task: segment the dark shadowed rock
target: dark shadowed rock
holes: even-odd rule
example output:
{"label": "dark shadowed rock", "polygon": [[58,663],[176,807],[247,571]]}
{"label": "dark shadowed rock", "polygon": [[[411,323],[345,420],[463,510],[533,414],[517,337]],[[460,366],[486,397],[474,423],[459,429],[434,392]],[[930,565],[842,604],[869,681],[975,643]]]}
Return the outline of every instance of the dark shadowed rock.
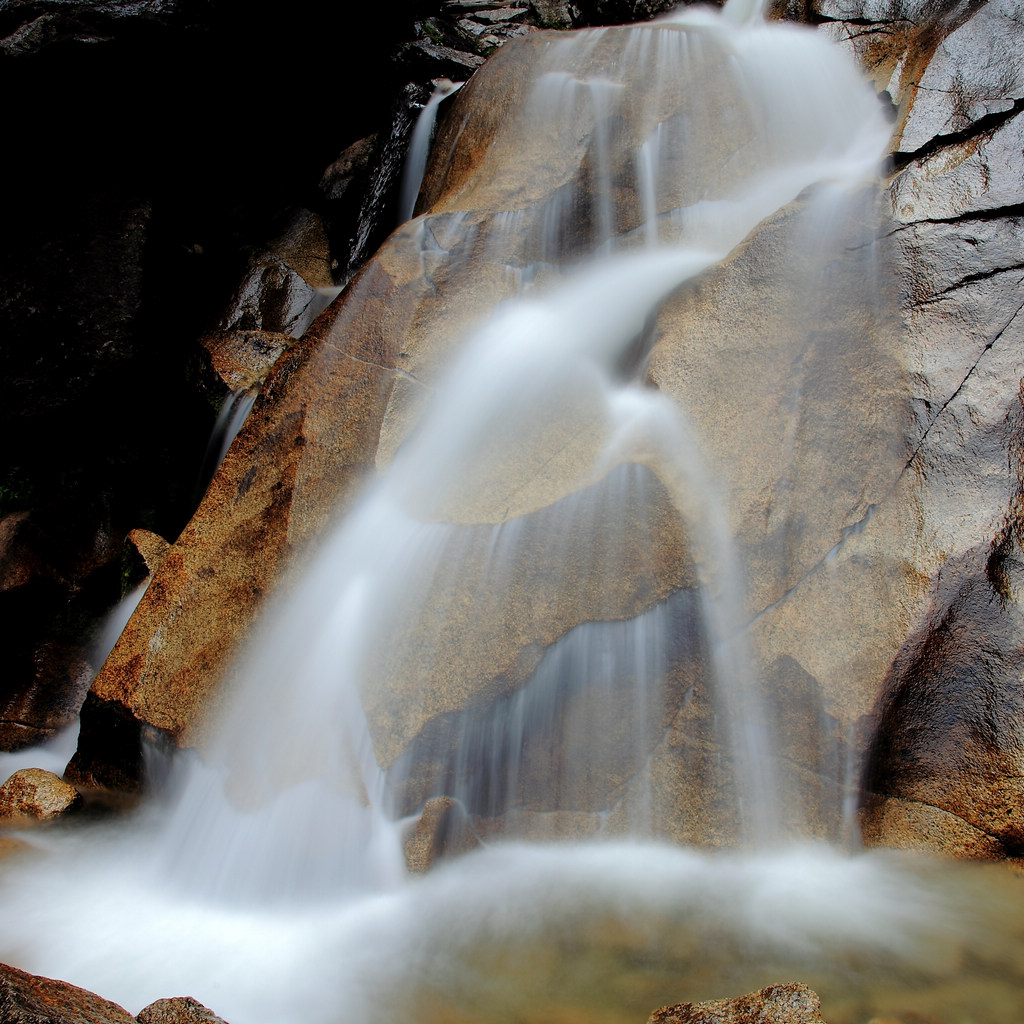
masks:
{"label": "dark shadowed rock", "polygon": [[333,286],[329,245],[320,217],[308,210],[296,210],[289,216],[286,228],[250,258],[249,268],[218,323],[222,330],[230,332],[274,332],[293,337],[300,336],[327,303],[320,292]]}
{"label": "dark shadowed rock", "polygon": [[398,51],[397,59],[410,75],[422,79],[445,77],[455,80],[465,80],[484,63],[484,58],[476,54],[434,42],[428,38],[404,44]]}
{"label": "dark shadowed rock", "polygon": [[[30,585],[4,590],[0,619],[13,638],[0,687],[0,748],[36,742],[81,702],[81,653],[99,619],[120,595],[114,564],[101,584],[64,557],[69,536],[109,537],[116,549],[134,526],[174,538],[194,509],[192,492],[213,415],[190,374],[196,336],[208,328],[239,279],[244,253],[264,252],[280,230],[280,212],[313,199],[317,177],[333,154],[373,131],[386,113],[395,78],[386,56],[412,29],[411,2],[389,4],[389,16],[301,1],[284,9],[240,12],[233,0],[6,0],[0,7],[0,93],[19,98],[6,112],[0,187],[11,200],[4,212],[0,276],[0,423],[6,440],[0,460],[0,517],[32,511],[42,538],[40,566]],[[304,244],[279,253],[286,271],[271,259],[245,294],[245,314],[300,333],[319,298],[307,272],[314,262],[330,263],[323,246],[314,256]],[[279,66],[282,54],[303,53],[307,110],[335,93],[339,38],[377,70],[355,104],[336,105],[323,127],[297,130],[295,90],[271,86],[252,93],[252,69]]]}
{"label": "dark shadowed rock", "polygon": [[568,29],[573,26],[572,15],[574,6],[566,0],[531,0],[530,6],[540,27],[552,29]]}
{"label": "dark shadowed rock", "polygon": [[119,595],[120,542],[117,535],[88,521],[76,520],[74,512],[51,506],[13,513],[0,520],[0,635],[4,651],[4,670],[0,679],[0,750],[13,750],[41,742],[75,719],[96,668],[91,665],[92,636],[102,615]]}
{"label": "dark shadowed rock", "polygon": [[141,27],[166,26],[176,21],[184,21],[183,14],[188,5],[180,0],[85,0],[69,5],[58,0],[16,0],[5,5],[5,35],[0,40],[0,54],[7,58],[24,57],[58,44],[95,44],[137,31]]}
{"label": "dark shadowed rock", "polygon": [[300,334],[306,323],[303,315],[315,296],[315,290],[279,258],[270,256],[257,259],[243,281],[225,317],[224,328],[228,330],[250,331],[266,329],[292,335]]}
{"label": "dark shadowed rock", "polygon": [[[1019,601],[1024,579],[1024,568],[1012,547],[1009,553],[993,551],[979,572],[964,574],[920,634],[910,639],[894,665],[879,703],[877,729],[866,766],[864,819],[867,834],[882,845],[912,845],[917,840],[965,857],[1024,856],[1024,700],[1019,683],[1024,676],[1024,616]],[[926,805],[913,819],[908,812],[908,802]]]}

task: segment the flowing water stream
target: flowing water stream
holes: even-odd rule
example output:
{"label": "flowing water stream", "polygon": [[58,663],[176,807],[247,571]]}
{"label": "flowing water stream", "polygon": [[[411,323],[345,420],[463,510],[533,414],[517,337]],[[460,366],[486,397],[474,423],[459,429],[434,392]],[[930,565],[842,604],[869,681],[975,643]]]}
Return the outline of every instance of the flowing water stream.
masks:
{"label": "flowing water stream", "polygon": [[[641,1021],[662,1003],[737,994],[774,981],[804,980],[825,995],[828,1020],[866,1022],[874,1012],[915,1008],[954,1021],[1024,1021],[1018,891],[1006,874],[782,842],[777,829],[779,790],[745,631],[743,568],[733,546],[729,497],[709,474],[685,411],[643,382],[643,366],[660,304],[735,252],[757,225],[803,194],[819,234],[879,164],[889,131],[875,99],[845,60],[812,32],[770,25],[732,3],[725,16],[698,10],[655,25],[558,36],[521,115],[554,127],[583,110],[591,118],[588,211],[580,228],[581,195],[566,187],[537,207],[512,208],[478,228],[481,252],[498,259],[512,234],[532,240],[526,253],[507,263],[518,293],[466,339],[418,425],[348,517],[327,536],[296,591],[267,611],[205,750],[179,756],[168,789],[129,822],[39,832],[39,854],[6,864],[0,878],[0,960],[91,988],[136,1012],[151,999],[188,993],[234,1024]],[[663,843],[646,768],[669,719],[693,685],[677,680],[679,663],[693,664],[714,694],[722,748],[733,752],[740,851],[710,854]],[[485,838],[484,848],[408,878],[401,843],[424,800],[451,797]],[[503,638],[545,649],[505,689],[485,686],[462,707],[445,705],[438,677],[472,680],[479,651],[500,661]],[[592,842],[523,843],[533,819],[586,809]],[[712,150],[733,129],[741,139],[701,181],[678,175],[698,142]],[[453,638],[446,614],[467,601],[486,627]],[[679,89],[711,77],[717,102],[700,93],[685,113],[675,113]],[[632,174],[628,214],[613,199],[622,165]],[[629,589],[645,557],[665,579]],[[578,449],[569,479],[551,452]],[[639,70],[642,96],[618,73],[623,62]],[[621,122],[639,125],[623,165]],[[427,220],[403,228],[427,245]],[[499,820],[504,843],[487,837],[485,824]],[[609,40],[624,43],[610,67]]]}

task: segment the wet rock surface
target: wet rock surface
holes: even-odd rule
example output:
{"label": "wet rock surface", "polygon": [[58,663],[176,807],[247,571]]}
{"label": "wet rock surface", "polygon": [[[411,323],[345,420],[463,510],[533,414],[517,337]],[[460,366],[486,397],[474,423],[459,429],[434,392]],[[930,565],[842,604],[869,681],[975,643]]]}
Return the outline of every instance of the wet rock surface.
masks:
{"label": "wet rock surface", "polygon": [[[258,208],[258,230],[203,219],[239,183],[232,169],[168,158],[152,183],[113,141],[117,131],[97,114],[72,135],[40,149],[39,160],[55,168],[59,146],[110,152],[63,189],[31,163],[5,168],[12,192],[28,199],[8,224],[11,244],[0,265],[4,316],[20,344],[5,347],[5,377],[19,384],[2,415],[19,441],[3,471],[4,589],[15,669],[0,696],[4,745],[34,743],[74,716],[90,677],[87,639],[104,609],[117,600],[122,539],[139,526],[172,539],[184,524],[213,400],[271,375],[248,430],[195,520],[180,535],[118,654],[90,697],[78,769],[85,780],[105,777],[103,744],[113,742],[110,778],[131,789],[142,733],[193,741],[202,709],[262,600],[326,522],[328,505],[386,463],[405,436],[444,356],[446,339],[428,331],[414,352],[399,332],[401,317],[439,316],[448,337],[473,320],[485,303],[444,306],[432,292],[441,270],[415,281],[420,241],[398,235],[335,310],[294,343],[315,315],[324,285],[356,271],[351,219],[371,178],[385,182],[387,131],[359,118],[302,163],[309,187],[300,201],[271,188],[267,207],[252,204],[265,179],[248,152],[240,205]],[[800,365],[809,385],[834,398],[837,379],[880,396],[868,414],[841,402],[829,429],[882,456],[865,475],[812,458],[819,439],[806,433],[790,476],[775,474],[770,428],[745,452],[717,430],[721,422],[765,422],[765,414],[728,387],[732,362],[655,350],[650,380],[684,396],[687,365],[704,374],[698,417],[735,475],[762,676],[782,694],[795,685],[828,722],[829,750],[790,744],[781,770],[817,779],[823,803],[841,804],[873,727],[893,750],[880,760],[877,740],[864,773],[866,830],[872,841],[1013,852],[1018,841],[1004,826],[1020,806],[1012,683],[1019,631],[1013,586],[994,583],[982,553],[1008,550],[1020,493],[1013,424],[1019,408],[1021,175],[1024,90],[1018,13],[1010,0],[932,6],[822,0],[788,12],[814,21],[865,65],[896,121],[888,223],[877,243],[898,282],[901,325],[858,321],[856,309],[826,309],[829,319],[870,340],[871,360],[839,342],[840,369],[830,378],[823,345]],[[0,24],[0,74],[33,100],[17,112],[19,131],[50,101],[51,60],[100,93],[149,62],[145,82],[163,73],[165,44],[231,60],[248,43],[258,57],[290,37],[258,20],[228,47],[220,21],[202,22],[174,3],[40,3],[6,4]],[[469,75],[500,42],[526,55],[539,30],[650,17],[662,4],[475,3],[447,3],[407,21],[397,75],[421,75],[389,144],[399,154],[432,75]],[[124,444],[113,414],[61,451],[62,464],[44,471],[43,421],[65,427],[141,380],[159,381],[156,402],[202,427],[186,442],[163,416]],[[714,759],[694,715],[712,697],[699,686],[652,763],[666,781]],[[946,725],[968,736],[950,793],[936,794],[920,781],[943,761],[916,693],[941,693],[954,704]],[[70,476],[98,494],[77,509],[80,543],[60,562],[39,524],[59,522],[67,507],[60,488],[26,481]],[[782,282],[770,258],[788,223],[784,216],[735,257],[754,286],[783,296],[800,275]],[[847,631],[863,638],[857,654],[806,624],[853,593]],[[199,316],[165,320],[169,282],[193,283],[215,331],[199,329]],[[438,163],[428,202],[450,201],[476,171],[458,162]],[[1009,699],[1007,715],[979,722],[966,683],[980,672],[992,700]],[[822,519],[783,493],[818,476],[817,497],[842,495]],[[439,206],[432,217],[432,261],[454,243],[455,223]],[[702,286],[707,316],[727,325],[732,310],[711,276]],[[178,123],[172,110],[139,152],[162,155]],[[952,653],[946,636],[988,636],[983,653]],[[206,335],[206,383],[196,389],[186,376]],[[302,378],[328,381],[325,400],[298,398]],[[90,450],[117,451],[115,471],[98,472]],[[818,810],[796,811],[794,827],[817,829]],[[781,348],[758,374],[795,364]],[[496,131],[504,108],[495,102],[480,138]],[[496,281],[483,266],[473,288],[494,292]],[[663,332],[693,329],[669,309]],[[201,178],[209,195],[183,216]],[[157,352],[179,369],[169,375],[153,370]],[[517,103],[513,55],[506,101]],[[48,387],[55,364],[69,387]],[[168,198],[171,181],[187,183],[179,200]],[[147,469],[136,473],[140,437]],[[789,644],[798,629],[814,641]],[[580,210],[581,245],[590,226]]]}
{"label": "wet rock surface", "polygon": [[[0,89],[17,97],[5,130],[17,155],[0,169],[0,187],[18,200],[5,211],[0,270],[0,328],[7,340],[0,355],[0,427],[10,439],[0,463],[0,515],[27,513],[61,522],[44,543],[59,549],[69,521],[85,536],[109,535],[115,548],[136,527],[174,539],[192,513],[204,447],[225,392],[209,384],[197,338],[230,333],[236,352],[260,334],[265,362],[232,367],[227,388],[251,387],[269,366],[270,352],[304,331],[330,298],[323,290],[349,280],[395,226],[393,194],[411,127],[444,61],[463,79],[501,42],[541,25],[558,27],[650,16],[660,4],[389,4],[386,19],[367,9],[299,2],[286,11],[244,12],[235,0],[208,3],[12,0],[0,6]],[[53,588],[46,600],[26,591],[8,594],[9,621],[33,626],[11,630],[13,664],[0,697],[8,706],[3,747],[35,742],[53,726],[37,706],[81,706],[81,650],[120,595],[112,569],[102,582],[84,580],[77,565],[46,554]],[[279,66],[281,54],[303,53],[302,103],[292,88],[268,86],[252,96],[253,69]],[[338,57],[352,41],[373,77],[338,83]],[[312,110],[331,109],[325,122],[295,133]],[[63,609],[70,594],[76,612],[71,629]],[[394,60],[403,41],[416,61]],[[418,75],[409,95],[397,101],[404,82]]]}
{"label": "wet rock surface", "polygon": [[5,669],[0,686],[0,749],[15,750],[41,742],[75,719],[95,672],[93,661],[93,636],[100,613],[118,593],[120,546],[117,535],[109,530],[109,519],[90,522],[88,513],[103,513],[93,506],[83,517],[53,504],[9,514],[0,521],[0,636],[4,641]]}
{"label": "wet rock surface", "polygon": [[[808,716],[827,725],[820,744],[784,743],[777,770],[813,799],[786,812],[788,829],[829,836],[858,783],[858,758],[881,719],[888,737],[900,714],[876,707],[879,689],[902,649],[942,603],[937,596],[968,552],[1003,535],[1018,490],[1007,448],[1020,379],[1016,369],[1020,219],[1009,153],[1016,128],[1016,54],[991,46],[992,26],[1010,17],[1000,6],[952,7],[942,15],[822,5],[816,16],[868,66],[898,116],[897,156],[884,204],[892,213],[879,238],[851,219],[847,261],[829,267],[834,290],[822,290],[818,311],[833,328],[804,351],[795,350],[784,312],[816,267],[787,267],[772,258],[800,223],[800,208],[784,212],[737,253],[726,273],[707,275],[696,291],[696,314],[670,304],[661,318],[649,379],[691,409],[733,493],[750,584],[754,633],[780,737]],[[446,262],[467,245],[465,205],[505,209],[546,187],[538,174],[511,175],[514,186],[486,170],[488,160],[536,165],[527,139],[504,142],[504,104],[521,105],[520,83],[541,35],[529,32],[488,65],[492,94],[481,76],[452,100],[456,111],[476,100],[478,140],[448,153],[456,128],[441,128],[422,200],[429,219],[395,234],[337,304],[277,361],[254,413],[198,514],[177,544],[97,686],[90,704],[122,728],[136,720],[189,744],[201,734],[201,710],[213,697],[219,672],[286,565],[301,557],[339,494],[344,508],[358,483],[387,463],[414,422],[451,341],[506,287],[484,262],[446,298]],[[706,781],[730,791],[704,723],[714,716],[714,695],[692,678],[681,690],[692,695],[651,756],[662,811],[684,842],[715,834],[722,801],[702,798]],[[803,383],[803,416],[796,440],[773,432],[779,409],[759,404],[735,381],[778,377],[784,390],[795,372]],[[436,752],[453,704],[430,700],[434,721],[411,719],[407,707],[380,709],[402,735]],[[894,802],[864,824],[875,842],[923,791],[877,781],[905,770],[875,767],[863,778]],[[856,254],[879,256],[896,286],[896,316],[887,319],[841,297],[871,287],[872,264]],[[952,75],[946,63],[981,53],[964,106],[941,104],[922,84]],[[344,191],[368,163],[364,148],[341,162],[322,187]],[[509,7],[479,8],[478,24],[520,26],[530,21]],[[88,777],[104,754],[83,742],[78,768]],[[915,818],[944,821],[964,811],[946,803]],[[736,270],[749,284],[744,300],[724,291]],[[463,14],[447,8],[435,28],[454,33]],[[392,763],[404,743],[381,738],[384,763]],[[841,606],[848,618],[842,640],[828,617]],[[1010,99],[995,100],[988,85],[1002,75]],[[845,438],[842,459],[820,460],[837,438]],[[584,209],[575,229],[583,246],[591,225]],[[1011,753],[1000,764],[1013,794]],[[973,783],[958,790],[963,801],[976,799]],[[988,825],[966,812],[967,831]],[[915,842],[944,842],[917,830]],[[421,333],[414,344],[406,328],[413,321]],[[239,327],[223,338],[257,335]],[[302,397],[314,381],[323,395]],[[572,176],[572,162],[550,174]],[[733,826],[720,821],[721,842]]]}
{"label": "wet rock surface", "polygon": [[480,847],[480,839],[471,826],[467,812],[458,802],[449,797],[432,797],[425,802],[421,813],[406,835],[402,846],[408,871],[413,874],[422,874],[439,862],[443,857],[455,855]]}

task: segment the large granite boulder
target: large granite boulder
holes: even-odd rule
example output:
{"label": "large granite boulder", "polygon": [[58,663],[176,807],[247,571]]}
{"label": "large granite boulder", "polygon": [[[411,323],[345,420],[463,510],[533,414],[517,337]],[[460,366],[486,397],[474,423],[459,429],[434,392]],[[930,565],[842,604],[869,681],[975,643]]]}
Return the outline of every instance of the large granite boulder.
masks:
{"label": "large granite boulder", "polygon": [[889,197],[892,213],[891,235],[900,276],[905,349],[914,417],[906,467],[892,495],[896,522],[905,530],[905,570],[910,579],[901,613],[906,635],[883,677],[875,712],[877,728],[865,767],[864,828],[870,841],[893,845],[930,845],[951,853],[987,857],[1020,856],[1019,818],[1024,802],[1024,764],[1019,699],[1020,660],[1024,637],[1020,615],[1021,397],[1024,294],[1020,293],[1020,206],[1024,193],[1020,160],[1024,139],[1024,59],[1021,55],[1022,30],[1014,4],[998,2],[949,5],[935,17],[911,7],[897,14],[881,5],[821,4],[831,32],[855,50],[898,105],[900,116]]}
{"label": "large granite boulder", "polygon": [[[822,2],[813,17],[866,66],[898,122],[880,229],[870,200],[843,223],[844,255],[822,265],[814,247],[796,248],[808,201],[785,208],[692,288],[666,305],[652,331],[648,380],[687,409],[730,506],[729,524],[748,572],[745,615],[766,697],[763,718],[777,735],[775,771],[789,796],[778,813],[785,831],[835,836],[848,826],[861,778],[867,793],[863,824],[873,842],[929,844],[955,852],[1005,856],[1019,842],[1009,822],[1019,805],[1020,736],[1012,683],[1021,645],[1016,607],[1020,488],[1016,437],[1020,420],[1018,260],[1020,52],[1003,40],[1020,29],[999,3],[950,6],[937,15],[924,7]],[[505,46],[454,100],[420,197],[424,216],[396,232],[343,295],[280,360],[199,511],[168,557],[91,693],[87,717],[122,733],[149,729],[185,745],[202,742],[204,714],[217,703],[229,665],[267,594],[307,558],[322,527],[350,507],[360,486],[401,448],[456,339],[515,288],[506,267],[523,261],[514,232],[485,259],[463,259],[492,232],[491,215],[541,202],[593,172],[585,120],[555,161],[541,151],[542,133],[516,134],[530,71],[550,39],[533,32]],[[664,831],[686,842],[729,842],[735,837],[733,779],[714,728],[715,698],[699,670],[669,689],[683,700],[650,752],[646,779],[620,778],[602,795],[602,821],[623,824],[642,789]],[[595,616],[584,604],[542,632],[502,635],[446,665],[430,700],[414,709],[402,696],[368,698],[368,712],[383,767],[406,764],[419,743],[432,752],[465,695],[484,706],[526,679],[541,649]],[[580,484],[575,451],[554,472],[515,480],[516,514],[534,516]],[[647,608],[694,581],[683,537],[667,546],[683,557],[658,561],[661,583],[645,599]],[[77,772],[121,785],[138,765],[112,771],[104,740],[79,747]],[[582,252],[598,230],[596,210],[580,202],[561,240]],[[469,501],[451,520],[485,525],[508,514]],[[450,629],[488,637],[496,631],[469,606]],[[624,187],[620,229],[640,227],[643,211]],[[398,696],[407,659],[388,650]],[[977,650],[962,650],[950,637],[987,637]],[[626,599],[609,618],[633,616],[642,608]],[[634,172],[624,164],[608,169],[620,183]],[[568,811],[598,810],[580,799]],[[956,786],[940,781],[955,766]]]}

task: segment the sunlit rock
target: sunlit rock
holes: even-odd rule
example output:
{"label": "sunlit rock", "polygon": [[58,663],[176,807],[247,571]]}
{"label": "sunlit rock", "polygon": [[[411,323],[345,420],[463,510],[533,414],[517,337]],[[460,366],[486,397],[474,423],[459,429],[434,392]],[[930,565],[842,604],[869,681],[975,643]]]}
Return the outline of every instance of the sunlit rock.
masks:
{"label": "sunlit rock", "polygon": [[1024,630],[1017,606],[1021,472],[1020,348],[1022,341],[1019,240],[1024,189],[1019,169],[1021,72],[1019,48],[1005,43],[1021,31],[1009,10],[999,3],[953,8],[937,26],[932,45],[902,84],[910,108],[899,149],[914,154],[898,161],[890,194],[897,223],[891,232],[901,273],[901,304],[914,418],[908,463],[881,523],[917,524],[904,546],[908,582],[902,616],[907,634],[884,677],[872,718],[879,731],[871,746],[864,781],[863,825],[869,842],[897,846],[930,845],[954,855],[987,858],[1019,855],[1013,821],[1024,804],[1017,683]]}
{"label": "sunlit rock", "polygon": [[934,140],[979,130],[981,120],[988,119],[986,126],[994,126],[991,119],[1002,117],[1020,105],[1015,102],[1024,99],[1024,27],[1020,22],[1018,10],[1012,0],[991,0],[987,3],[966,6],[967,19],[942,39],[918,80],[912,83],[915,93],[911,111],[900,137],[899,152],[913,153]]}
{"label": "sunlit rock", "polygon": [[157,571],[170,550],[170,544],[163,538],[151,531],[137,529],[131,531],[126,539],[124,559],[124,580],[129,586],[134,587]]}
{"label": "sunlit rock", "polygon": [[994,125],[964,139],[956,137],[933,151],[914,159],[893,185],[892,199],[895,218],[902,223],[925,221],[943,221],[1018,207],[1022,200],[1019,159],[1024,141],[1024,103],[1010,104],[1008,116],[999,115]]}
{"label": "sunlit rock", "polygon": [[11,824],[51,820],[59,817],[82,803],[82,798],[75,788],[60,779],[53,773],[39,769],[27,768],[15,772],[0,788],[0,822]]}

